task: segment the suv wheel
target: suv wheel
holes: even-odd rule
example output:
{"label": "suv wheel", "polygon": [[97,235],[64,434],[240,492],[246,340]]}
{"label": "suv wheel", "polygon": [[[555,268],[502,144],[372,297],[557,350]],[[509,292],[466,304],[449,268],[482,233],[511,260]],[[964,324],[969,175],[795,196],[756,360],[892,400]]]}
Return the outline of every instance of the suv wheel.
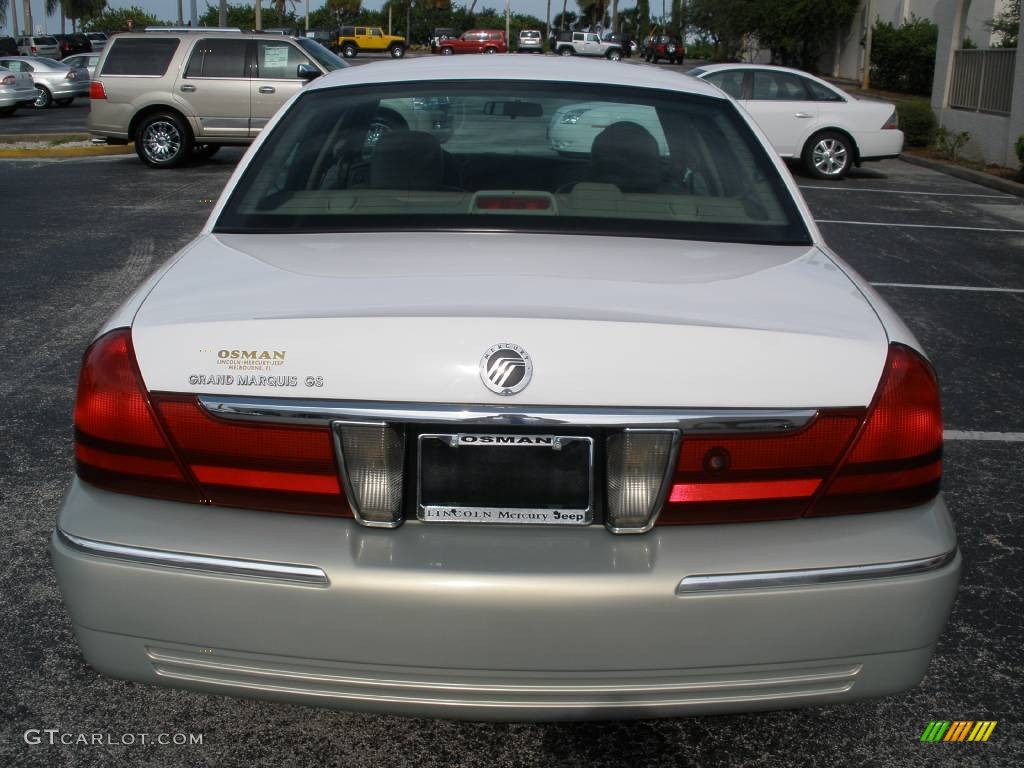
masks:
{"label": "suv wheel", "polygon": [[405,55],[405,47],[400,44],[394,44],[389,48],[389,52],[392,58],[396,59],[401,58]]}
{"label": "suv wheel", "polygon": [[612,50],[607,53],[607,58],[612,61],[620,61],[622,57],[622,52],[616,48]]}
{"label": "suv wheel", "polygon": [[811,176],[821,179],[840,179],[845,177],[853,161],[853,149],[848,139],[837,132],[825,131],[812,136],[805,145],[801,158],[804,167]]}
{"label": "suv wheel", "polygon": [[140,122],[135,135],[135,143],[136,151],[141,160],[151,167],[158,168],[174,167],[184,162],[191,155],[193,140],[189,130],[182,119],[170,113],[158,113],[145,118]]}
{"label": "suv wheel", "polygon": [[346,43],[342,45],[341,50],[343,57],[348,58],[352,58],[356,57],[357,53],[357,47],[352,43]]}
{"label": "suv wheel", "polygon": [[572,47],[566,46],[559,50],[559,55],[564,56],[570,56],[574,55],[574,51]]}
{"label": "suv wheel", "polygon": [[34,107],[40,109],[48,109],[53,103],[53,97],[49,90],[43,86],[37,86],[39,93],[34,103]]}

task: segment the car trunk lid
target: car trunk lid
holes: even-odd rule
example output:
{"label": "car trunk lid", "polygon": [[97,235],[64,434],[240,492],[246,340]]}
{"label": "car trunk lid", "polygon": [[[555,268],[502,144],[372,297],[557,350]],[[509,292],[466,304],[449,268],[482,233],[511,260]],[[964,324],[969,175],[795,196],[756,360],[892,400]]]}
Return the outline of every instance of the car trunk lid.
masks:
{"label": "car trunk lid", "polygon": [[[387,401],[657,407],[838,407],[867,405],[875,389],[887,354],[887,336],[872,307],[844,272],[815,246],[773,246],[647,239],[494,234],[398,234],[332,235],[204,235],[158,283],[136,315],[132,331],[141,372],[149,390],[279,397]],[[479,364],[486,350],[499,343],[516,343],[530,354],[534,367],[532,383],[512,398],[493,393],[482,384]]]}

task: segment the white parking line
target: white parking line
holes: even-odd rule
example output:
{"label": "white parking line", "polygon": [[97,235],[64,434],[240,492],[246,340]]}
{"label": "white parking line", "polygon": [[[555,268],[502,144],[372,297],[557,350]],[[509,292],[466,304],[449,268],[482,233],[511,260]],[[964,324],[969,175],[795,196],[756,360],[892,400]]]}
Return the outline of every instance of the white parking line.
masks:
{"label": "white parking line", "polygon": [[930,229],[953,230],[984,232],[1024,234],[1024,229],[998,228],[921,224],[900,223],[892,222],[873,222],[838,220],[814,220],[819,224],[832,224],[889,227],[922,228]]}
{"label": "white parking line", "polygon": [[944,439],[948,441],[986,441],[1009,442],[1024,442],[1024,432],[1000,432],[944,430]]}
{"label": "white parking line", "polygon": [[987,287],[979,286],[961,286],[951,285],[921,284],[878,282],[872,282],[871,285],[877,287],[889,287],[938,290],[959,291],[988,292],[1019,294],[1024,293],[1024,289],[1020,288]]}
{"label": "white parking line", "polygon": [[972,197],[983,198],[993,198],[1011,200],[1018,199],[1014,196],[1003,194],[955,193],[930,192],[911,190],[895,190],[859,187],[845,187],[810,185],[798,185],[800,189],[816,189],[855,192],[872,192],[890,194],[898,194],[932,196]]}

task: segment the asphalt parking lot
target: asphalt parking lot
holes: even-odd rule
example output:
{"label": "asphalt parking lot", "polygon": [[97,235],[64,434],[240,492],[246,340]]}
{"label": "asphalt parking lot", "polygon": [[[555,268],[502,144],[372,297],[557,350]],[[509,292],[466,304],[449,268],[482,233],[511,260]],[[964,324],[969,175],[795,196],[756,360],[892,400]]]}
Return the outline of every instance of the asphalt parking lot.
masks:
{"label": "asphalt parking lot", "polygon": [[[0,526],[0,643],[5,661],[0,667],[0,766],[496,766],[1016,766],[1024,763],[1024,685],[1024,574],[1024,471],[1024,200],[894,160],[874,164],[835,184],[796,177],[830,245],[879,289],[917,334],[937,366],[944,393],[947,434],[945,493],[958,528],[964,560],[963,581],[954,611],[923,684],[904,695],[850,705],[761,714],[585,724],[481,724],[366,715],[220,697],[111,680],[94,673],[81,659],[45,550],[64,487],[72,473],[71,408],[79,358],[97,328],[135,286],[198,231],[242,151],[228,148],[206,165],[161,172],[146,170],[134,156],[62,161],[0,161],[0,176],[26,214],[5,213],[0,264],[1,352],[8,367],[0,382]],[[29,728],[104,735],[175,733],[202,734],[202,745],[28,745],[22,736]],[[999,720],[989,743],[920,743],[929,720]]]}

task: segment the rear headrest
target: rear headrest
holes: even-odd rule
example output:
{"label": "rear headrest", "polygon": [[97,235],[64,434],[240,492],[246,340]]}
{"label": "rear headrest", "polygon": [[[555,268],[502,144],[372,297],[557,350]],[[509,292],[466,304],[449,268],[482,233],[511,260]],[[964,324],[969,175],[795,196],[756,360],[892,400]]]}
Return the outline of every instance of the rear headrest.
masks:
{"label": "rear headrest", "polygon": [[661,159],[657,142],[650,132],[639,124],[627,121],[619,121],[605,128],[593,141],[591,155],[594,176],[593,181],[614,184],[624,191],[650,191],[660,183]]}
{"label": "rear headrest", "polygon": [[398,130],[382,135],[374,149],[370,164],[370,187],[378,189],[437,189],[443,185],[444,175],[444,159],[442,147],[437,139],[429,133],[418,131]]}

